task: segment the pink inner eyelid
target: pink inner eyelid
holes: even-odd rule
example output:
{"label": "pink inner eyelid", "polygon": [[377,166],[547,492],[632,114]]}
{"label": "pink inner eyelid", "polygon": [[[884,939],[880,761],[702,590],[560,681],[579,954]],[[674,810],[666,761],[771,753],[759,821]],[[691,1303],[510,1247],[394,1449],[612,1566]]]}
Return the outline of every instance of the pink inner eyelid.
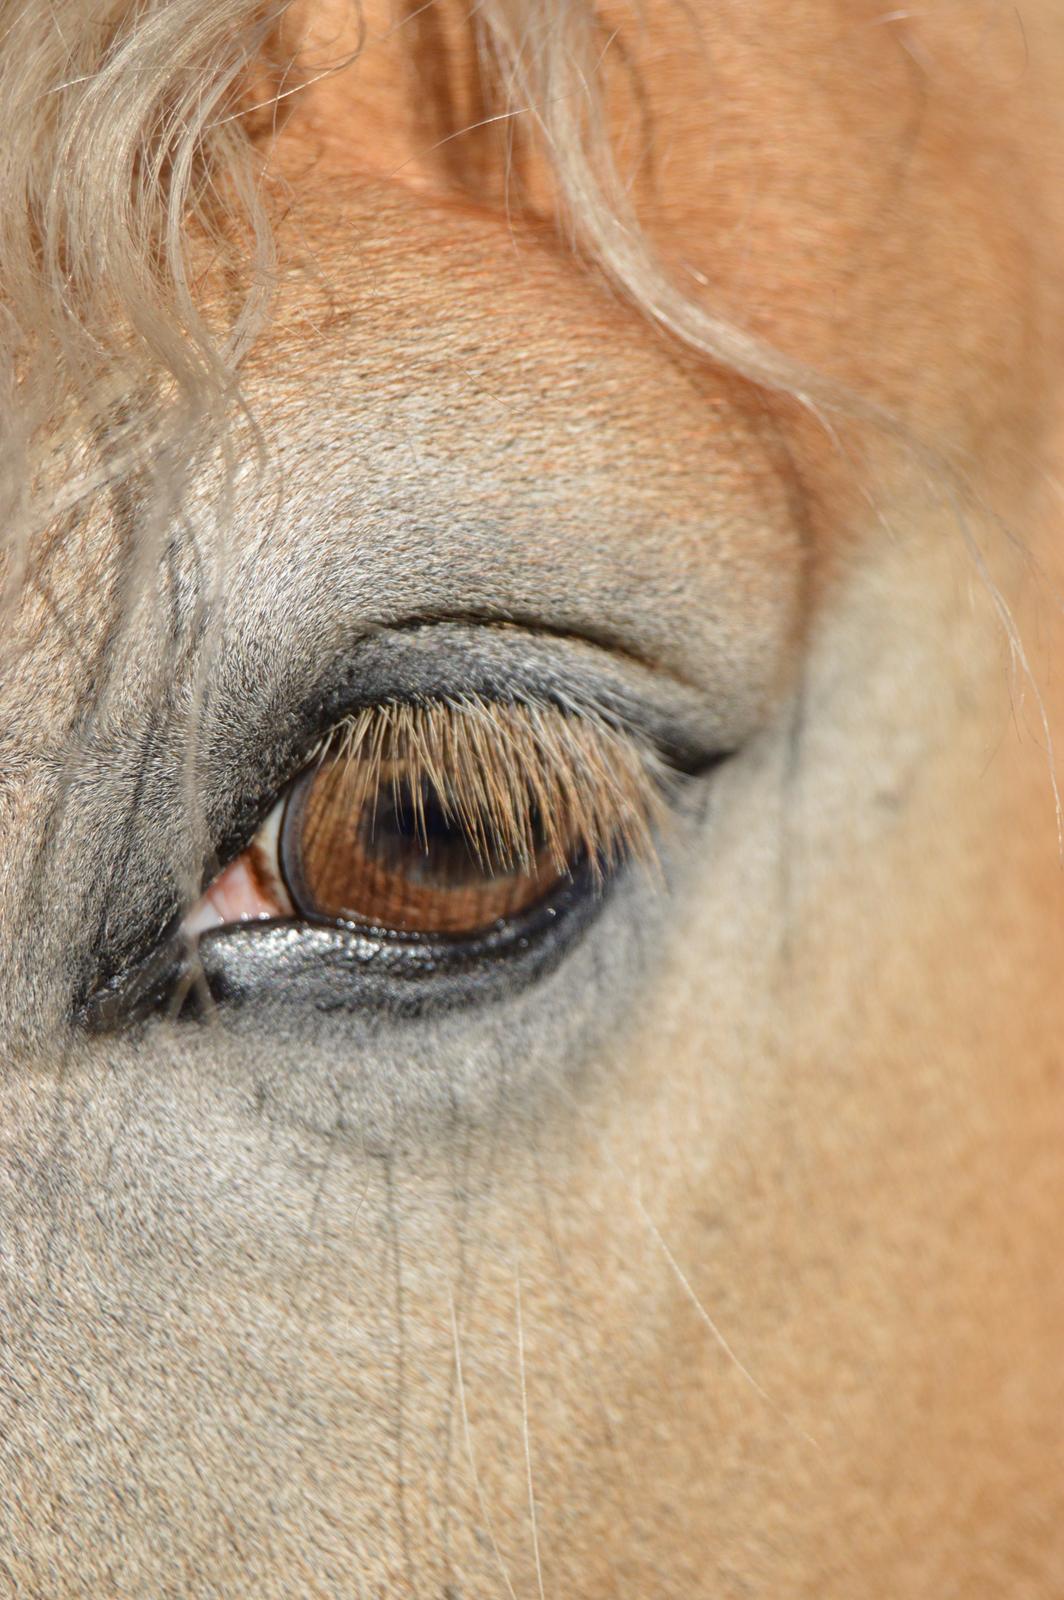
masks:
{"label": "pink inner eyelid", "polygon": [[291,915],[293,908],[276,868],[278,837],[283,806],[282,801],[273,810],[250,845],[215,878],[185,916],[180,931],[186,941],[191,942],[210,929],[252,921],[270,920]]}
{"label": "pink inner eyelid", "polygon": [[181,933],[190,940],[213,928],[247,921],[271,919],[286,914],[286,908],[264,892],[245,852],[223,871],[185,916],[181,926]]}

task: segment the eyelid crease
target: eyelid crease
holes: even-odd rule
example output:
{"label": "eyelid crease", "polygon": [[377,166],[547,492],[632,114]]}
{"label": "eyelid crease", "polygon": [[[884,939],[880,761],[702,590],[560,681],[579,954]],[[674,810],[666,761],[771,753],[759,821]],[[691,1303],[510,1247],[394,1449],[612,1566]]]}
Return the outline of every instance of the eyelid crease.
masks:
{"label": "eyelid crease", "polygon": [[429,849],[424,806],[427,789],[447,820],[459,824],[484,868],[529,871],[544,846],[559,874],[570,870],[575,845],[599,879],[625,858],[656,862],[654,835],[665,814],[667,789],[677,777],[654,747],[587,709],[571,710],[533,697],[502,701],[464,694],[457,697],[386,701],[362,708],[335,725],[317,747],[312,764],[335,760],[350,764],[354,781],[347,791],[356,812],[389,786],[397,804],[404,784],[411,805],[414,833],[423,849]]}

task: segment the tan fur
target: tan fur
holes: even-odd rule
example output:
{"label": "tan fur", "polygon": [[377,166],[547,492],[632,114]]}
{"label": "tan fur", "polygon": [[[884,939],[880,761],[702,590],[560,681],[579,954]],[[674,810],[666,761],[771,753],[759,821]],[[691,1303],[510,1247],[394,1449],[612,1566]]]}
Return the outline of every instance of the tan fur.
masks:
{"label": "tan fur", "polygon": [[[128,503],[72,494],[92,514],[33,545],[0,713],[0,1005],[7,1061],[0,1085],[1,1585],[37,1600],[383,1595],[660,1600],[1055,1600],[1064,1590],[1064,1279],[1060,1267],[1064,906],[1049,741],[1064,748],[1060,676],[1064,23],[1055,0],[894,10],[847,0],[568,10],[492,9],[478,38],[445,3],[406,22],[371,4],[356,66],[316,77],[360,42],[344,8],[305,4],[259,71],[274,94],[285,48],[312,26],[280,138],[254,127],[278,253],[268,328],[243,357],[223,495],[202,455],[181,478],[184,540],[156,578],[167,522],[156,499],[151,562],[123,565]],[[69,1022],[77,978],[112,932],[104,884],[131,921],[164,867],[184,889],[201,861],[173,795],[208,780],[242,730],[196,742],[223,690],[280,718],[300,664],[410,622],[512,627],[607,653],[703,711],[723,750],[703,819],[676,824],[664,887],[635,882],[547,988],[504,1008],[381,1037],[356,1017],[339,1033],[274,1014],[90,1040]],[[245,304],[239,247],[202,280],[202,338]],[[572,64],[603,46],[600,110],[572,105]],[[201,428],[229,379],[207,362],[184,390]],[[505,139],[463,124],[508,110],[518,131],[508,187]],[[129,752],[162,704],[173,718],[138,766]],[[156,409],[118,442],[175,438]],[[124,855],[111,830],[127,815],[144,820]],[[166,649],[171,610],[190,642]]]}

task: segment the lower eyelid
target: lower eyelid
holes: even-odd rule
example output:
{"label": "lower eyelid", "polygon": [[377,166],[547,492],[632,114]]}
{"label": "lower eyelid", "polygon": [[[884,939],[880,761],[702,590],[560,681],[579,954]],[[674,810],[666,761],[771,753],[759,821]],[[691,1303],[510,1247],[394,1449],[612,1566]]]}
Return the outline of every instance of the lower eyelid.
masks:
{"label": "lower eyelid", "polygon": [[181,1014],[191,1021],[200,1017],[202,996],[210,995],[208,1010],[221,1005],[227,1015],[251,1014],[253,1027],[277,1028],[282,1011],[338,1018],[343,1027],[352,1015],[376,1027],[510,999],[553,971],[607,903],[607,895],[583,873],[574,882],[563,884],[556,899],[486,932],[473,941],[448,942],[358,928],[353,924],[311,924],[286,920],[254,921],[207,932],[199,949],[197,967],[204,984],[188,992],[189,1008]]}

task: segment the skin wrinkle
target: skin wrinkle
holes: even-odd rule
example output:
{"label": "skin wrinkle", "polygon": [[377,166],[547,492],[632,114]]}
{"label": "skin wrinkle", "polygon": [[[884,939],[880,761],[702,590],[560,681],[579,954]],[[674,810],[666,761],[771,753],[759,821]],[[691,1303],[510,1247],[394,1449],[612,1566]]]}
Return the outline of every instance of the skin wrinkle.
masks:
{"label": "skin wrinkle", "polygon": [[[720,3],[602,15],[604,112],[645,231],[708,315],[723,315],[898,415],[926,452],[833,415],[828,433],[790,400],[662,337],[645,307],[552,233],[555,177],[522,118],[509,174],[505,125],[450,139],[496,106],[463,13],[438,3],[418,26],[370,7],[362,60],[292,97],[262,184],[280,250],[269,329],[242,364],[233,484],[206,454],[180,489],[181,526],[128,500],[50,543],[0,677],[0,1574],[31,1600],[275,1600],[294,1595],[710,1600],[768,1597],[1057,1600],[1064,1563],[1061,1493],[1061,892],[1046,755],[1009,680],[1008,651],[932,462],[963,463],[966,515],[1029,651],[1054,731],[1060,723],[1060,546],[1061,134],[1064,28],[1051,0],[1024,0],[1022,73],[1011,8],[939,3],[895,22],[856,0]],[[426,1020],[309,1014],[278,1002],[91,1039],[69,1025],[77,969],[97,959],[100,927],[199,893],[202,852],[324,669],[388,626],[426,617],[516,621],[552,632],[552,672],[586,695],[576,635],[661,668],[662,719],[702,716],[707,744],[735,752],[683,795],[663,856],[663,882],[627,878],[555,971],[492,1005]],[[255,69],[254,100],[350,48],[346,6],[303,6],[320,27],[297,68]],[[237,51],[236,7],[184,0],[188,40],[218,28]],[[221,266],[196,278],[210,319],[215,278],[239,308],[243,271],[223,238]],[[84,14],[70,0],[60,19],[85,62]],[[526,20],[564,38],[574,14],[544,8]],[[490,643],[522,670],[522,636],[502,631]],[[0,228],[13,303],[22,256]],[[445,674],[462,655],[450,634],[431,661]],[[190,769],[208,820],[187,814]]]}

